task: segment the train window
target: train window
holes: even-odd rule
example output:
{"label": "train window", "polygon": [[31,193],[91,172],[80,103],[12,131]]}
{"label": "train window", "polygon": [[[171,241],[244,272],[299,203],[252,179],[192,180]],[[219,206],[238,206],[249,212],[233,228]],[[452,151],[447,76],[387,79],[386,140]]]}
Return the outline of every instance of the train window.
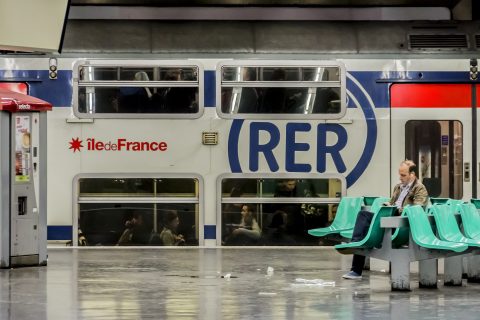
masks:
{"label": "train window", "polygon": [[199,245],[199,178],[170,178],[166,177],[148,178],[113,177],[109,178],[81,177],[78,180],[78,229],[78,240],[89,246],[104,246],[123,245],[150,246]]}
{"label": "train window", "polygon": [[248,178],[226,177],[221,180],[221,207],[219,208],[221,225],[219,238],[223,245],[318,245],[318,239],[308,235],[307,231],[310,229],[328,226],[333,220],[340,197],[345,193],[345,181],[341,176],[331,176],[333,177],[317,178],[298,177],[278,178],[267,177],[257,178]]}
{"label": "train window", "polygon": [[74,69],[74,113],[80,118],[198,118],[203,110],[203,89],[203,71],[200,65],[184,62],[180,64],[174,62],[144,65],[139,62],[109,62],[90,61],[78,64]]}
{"label": "train window", "polygon": [[300,62],[290,62],[295,65],[286,66],[285,63],[260,61],[231,61],[218,64],[217,69],[217,110],[222,117],[229,118],[292,119],[338,119],[344,116],[346,109],[345,69],[342,64],[335,62],[317,62],[309,64]]}
{"label": "train window", "polygon": [[427,189],[430,197],[443,197],[448,198],[461,199],[463,195],[463,178],[462,174],[463,166],[463,127],[461,122],[456,120],[413,120],[407,122],[405,129],[406,133],[405,142],[406,158],[411,159],[418,164],[418,176]]}

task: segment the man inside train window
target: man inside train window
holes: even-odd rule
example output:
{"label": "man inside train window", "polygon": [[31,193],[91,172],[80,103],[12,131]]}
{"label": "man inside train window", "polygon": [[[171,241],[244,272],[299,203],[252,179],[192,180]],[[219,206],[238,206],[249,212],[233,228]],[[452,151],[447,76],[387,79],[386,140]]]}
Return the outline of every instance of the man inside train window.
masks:
{"label": "man inside train window", "polygon": [[148,227],[144,220],[143,214],[139,212],[134,212],[132,218],[125,222],[125,229],[118,241],[116,245],[146,245],[149,243],[149,239],[151,231],[151,228]]}
{"label": "man inside train window", "polygon": [[[170,87],[165,90],[164,94],[165,112],[170,113],[194,113],[198,112],[198,88],[194,87]],[[168,71],[165,76],[164,80],[169,81],[188,81],[193,79],[184,74],[181,68],[175,68]]]}
{"label": "man inside train window", "polygon": [[[262,103],[259,112],[262,113],[283,113],[285,109],[285,106],[287,94],[287,89],[283,87],[274,87],[270,88],[267,88],[264,92]],[[270,81],[286,81],[286,73],[284,69],[277,68],[273,72]]]}
{"label": "man inside train window", "polygon": [[225,245],[248,245],[257,244],[261,236],[261,230],[256,218],[256,213],[253,205],[249,204],[243,204],[241,212],[241,218],[239,224],[229,226],[232,230],[230,234],[226,237],[225,241]]}
{"label": "man inside train window", "polygon": [[[149,108],[150,100],[152,97],[152,92],[150,88],[146,87],[122,87],[119,89],[118,108],[118,112],[123,113],[136,113],[143,112]],[[143,71],[138,71],[140,72],[136,72],[133,78],[134,81],[150,81],[147,73]]]}
{"label": "man inside train window", "polygon": [[340,113],[340,100],[339,89],[333,88],[317,88],[316,91],[315,99],[312,113],[318,114],[329,113]]}
{"label": "man inside train window", "polygon": [[280,210],[276,210],[273,214],[270,224],[269,224],[265,233],[263,237],[263,244],[268,245],[295,245],[295,240],[291,236],[287,234],[286,228],[287,220],[287,213]]}
{"label": "man inside train window", "polygon": [[[398,208],[397,213],[401,214],[405,206],[410,205],[417,205],[426,206],[428,199],[428,193],[424,185],[417,179],[416,172],[417,167],[413,161],[409,160],[401,161],[398,171],[400,183],[399,183],[394,187],[390,201],[384,204],[394,206]],[[368,211],[360,211],[357,216],[352,238],[352,241],[360,241],[366,236],[373,217],[373,213]],[[354,254],[352,264],[351,271],[341,277],[345,279],[351,279],[353,280],[362,278],[362,273],[365,262],[365,256],[358,255]]]}
{"label": "man inside train window", "polygon": [[[306,243],[307,226],[310,227],[310,218],[305,211],[306,208],[311,209],[313,208],[317,210],[316,206],[311,204],[291,203],[277,203],[279,204],[274,204],[269,207],[269,212],[274,212],[278,210],[282,211],[286,213],[286,233],[292,236],[295,241],[299,243]],[[274,197],[303,197],[308,198],[317,196],[314,185],[308,180],[285,179],[278,182],[275,190]],[[315,211],[315,214],[320,213]]]}
{"label": "man inside train window", "polygon": [[[238,113],[254,113],[258,112],[258,101],[259,97],[258,93],[256,89],[251,87],[243,87],[242,89],[240,101],[239,102]],[[255,81],[256,77],[255,68],[248,67],[244,67],[242,71],[242,81]]]}

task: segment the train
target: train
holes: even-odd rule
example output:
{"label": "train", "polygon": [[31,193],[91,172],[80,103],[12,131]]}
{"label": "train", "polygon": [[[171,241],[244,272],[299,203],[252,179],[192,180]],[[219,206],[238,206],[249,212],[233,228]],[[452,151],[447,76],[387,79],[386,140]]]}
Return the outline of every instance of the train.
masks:
{"label": "train", "polygon": [[[319,239],[307,235],[308,229],[326,226],[333,221],[341,197],[388,196],[398,180],[397,167],[402,160],[410,159],[417,163],[418,177],[428,189],[430,196],[469,200],[476,197],[480,181],[477,139],[479,88],[477,59],[480,45],[478,22],[448,23],[428,22],[238,22],[232,26],[219,22],[118,22],[115,28],[132,27],[132,34],[112,33],[104,21],[74,21],[68,24],[63,54],[50,55],[4,54],[0,57],[0,86],[23,92],[50,102],[55,107],[48,113],[47,180],[48,240],[71,241],[73,246],[162,245],[180,245],[214,247],[233,245],[319,245]],[[143,29],[149,30],[148,44],[135,45]],[[198,29],[213,31],[199,41]],[[165,37],[166,31],[175,34],[179,42]],[[255,36],[247,35],[244,28],[252,29]],[[213,33],[222,31],[221,42]],[[238,236],[237,228],[249,231]],[[96,33],[86,32],[95,26]],[[173,242],[164,243],[169,235]]]}

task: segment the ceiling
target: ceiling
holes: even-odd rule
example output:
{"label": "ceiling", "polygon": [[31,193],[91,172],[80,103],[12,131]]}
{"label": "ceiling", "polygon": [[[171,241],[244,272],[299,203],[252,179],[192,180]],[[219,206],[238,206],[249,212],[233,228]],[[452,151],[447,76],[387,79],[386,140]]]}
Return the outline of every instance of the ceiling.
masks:
{"label": "ceiling", "polygon": [[173,6],[177,7],[186,6],[192,7],[197,6],[274,6],[278,7],[285,6],[305,6],[328,7],[390,7],[394,6],[415,7],[442,7],[453,8],[462,0],[71,0],[71,5],[76,6],[88,5],[123,6],[151,6],[166,7]]}

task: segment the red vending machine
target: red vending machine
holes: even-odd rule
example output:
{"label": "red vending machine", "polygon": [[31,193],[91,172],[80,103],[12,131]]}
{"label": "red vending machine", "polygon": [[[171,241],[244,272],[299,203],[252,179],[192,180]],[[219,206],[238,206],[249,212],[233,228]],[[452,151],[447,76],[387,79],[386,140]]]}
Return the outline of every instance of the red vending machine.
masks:
{"label": "red vending machine", "polygon": [[0,88],[0,267],[5,268],[21,266],[35,266],[47,264],[47,225],[46,213],[47,185],[46,178],[47,116],[46,111],[52,110],[51,104],[36,98],[23,94]]}

